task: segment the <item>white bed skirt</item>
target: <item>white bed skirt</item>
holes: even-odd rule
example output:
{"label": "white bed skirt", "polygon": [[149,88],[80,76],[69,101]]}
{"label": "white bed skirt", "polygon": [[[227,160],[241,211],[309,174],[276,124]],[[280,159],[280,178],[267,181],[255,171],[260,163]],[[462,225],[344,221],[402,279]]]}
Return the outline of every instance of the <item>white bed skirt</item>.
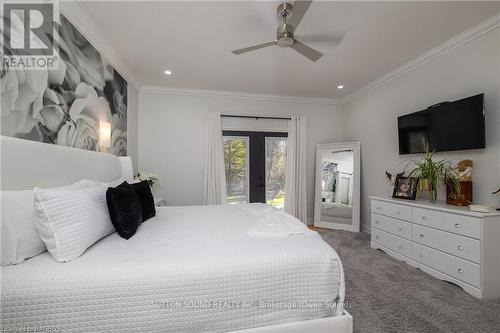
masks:
{"label": "white bed skirt", "polygon": [[344,311],[344,315],[332,317],[287,323],[243,330],[232,332],[233,333],[302,333],[306,332],[323,333],[353,333],[353,317],[346,311]]}

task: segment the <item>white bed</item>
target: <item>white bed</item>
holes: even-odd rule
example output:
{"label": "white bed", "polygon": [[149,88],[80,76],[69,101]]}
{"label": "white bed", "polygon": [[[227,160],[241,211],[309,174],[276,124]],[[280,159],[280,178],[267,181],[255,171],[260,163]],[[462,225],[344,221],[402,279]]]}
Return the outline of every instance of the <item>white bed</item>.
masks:
{"label": "white bed", "polygon": [[[246,207],[230,206],[185,207],[159,207],[155,217],[145,222],[134,237],[126,241],[114,233],[93,245],[80,258],[68,263],[56,263],[47,251],[18,265],[1,267],[1,320],[3,327],[20,327],[24,328],[46,326],[73,332],[128,332],[133,331],[156,332],[224,332],[242,330],[249,332],[352,332],[352,317],[341,308],[344,297],[344,280],[341,262],[334,250],[315,233],[310,233],[285,237],[251,237],[246,233],[255,227],[256,219]],[[2,175],[5,180],[6,170],[11,172],[8,185],[2,184],[2,189],[25,189],[32,186],[59,185],[83,178],[110,180],[116,173],[80,166],[80,175],[71,174],[63,167],[22,169],[26,174],[16,173],[16,162],[4,163],[7,153],[11,152],[10,158],[28,152],[40,155],[41,163],[63,153],[69,160],[76,154],[92,166],[97,159],[105,168],[121,164],[105,154],[89,153],[21,140],[2,139]]]}
{"label": "white bed", "polygon": [[[115,233],[98,242],[76,260],[62,264],[54,261],[47,252],[18,265],[2,267],[2,324],[9,327],[54,326],[73,332],[124,331],[173,332],[223,332],[337,315],[344,298],[344,278],[341,264],[336,252],[315,233],[275,238],[252,238],[245,233],[255,225],[255,218],[237,206],[207,206],[203,207],[159,207],[156,217],[144,223],[136,235],[127,241]],[[283,306],[268,307],[272,302],[287,304]],[[228,304],[209,303],[218,302],[243,302]],[[295,303],[299,308],[287,308]],[[269,304],[263,307],[260,302]]]}

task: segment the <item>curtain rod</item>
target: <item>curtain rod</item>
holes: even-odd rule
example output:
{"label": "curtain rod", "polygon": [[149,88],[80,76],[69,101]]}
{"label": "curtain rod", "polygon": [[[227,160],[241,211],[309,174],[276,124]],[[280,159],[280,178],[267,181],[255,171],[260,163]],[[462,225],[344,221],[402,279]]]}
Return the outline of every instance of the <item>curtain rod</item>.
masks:
{"label": "curtain rod", "polygon": [[276,117],[260,116],[256,116],[240,115],[236,115],[222,114],[221,117],[226,117],[241,118],[258,119],[266,119],[285,120],[291,120],[291,118],[289,117]]}

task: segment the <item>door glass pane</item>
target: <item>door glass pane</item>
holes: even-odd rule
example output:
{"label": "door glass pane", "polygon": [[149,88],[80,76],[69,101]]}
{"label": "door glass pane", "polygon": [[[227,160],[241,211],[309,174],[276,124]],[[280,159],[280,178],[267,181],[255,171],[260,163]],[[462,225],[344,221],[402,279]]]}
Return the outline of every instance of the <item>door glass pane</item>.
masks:
{"label": "door glass pane", "polygon": [[270,205],[281,209],[284,207],[285,195],[286,165],[287,138],[279,137],[266,137],[265,147],[266,147],[265,155],[266,161],[265,160],[266,194],[266,203]]}
{"label": "door glass pane", "polygon": [[227,200],[229,204],[244,203],[249,202],[249,137],[228,136],[224,136],[224,156],[226,180],[227,192]]}

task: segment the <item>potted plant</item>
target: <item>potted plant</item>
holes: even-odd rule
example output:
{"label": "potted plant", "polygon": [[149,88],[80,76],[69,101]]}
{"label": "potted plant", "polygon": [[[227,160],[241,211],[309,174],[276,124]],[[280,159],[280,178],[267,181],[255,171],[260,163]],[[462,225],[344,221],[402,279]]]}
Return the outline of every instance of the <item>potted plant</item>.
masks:
{"label": "potted plant", "polygon": [[421,191],[428,191],[430,195],[429,198],[433,204],[437,198],[437,191],[439,186],[449,186],[453,196],[457,196],[460,192],[460,185],[458,177],[450,161],[446,159],[435,161],[433,159],[434,152],[429,151],[428,147],[426,147],[426,151],[423,157],[417,160],[410,160],[405,167],[405,171],[408,166],[415,166],[410,172],[408,177],[413,177],[418,180],[417,199]]}

